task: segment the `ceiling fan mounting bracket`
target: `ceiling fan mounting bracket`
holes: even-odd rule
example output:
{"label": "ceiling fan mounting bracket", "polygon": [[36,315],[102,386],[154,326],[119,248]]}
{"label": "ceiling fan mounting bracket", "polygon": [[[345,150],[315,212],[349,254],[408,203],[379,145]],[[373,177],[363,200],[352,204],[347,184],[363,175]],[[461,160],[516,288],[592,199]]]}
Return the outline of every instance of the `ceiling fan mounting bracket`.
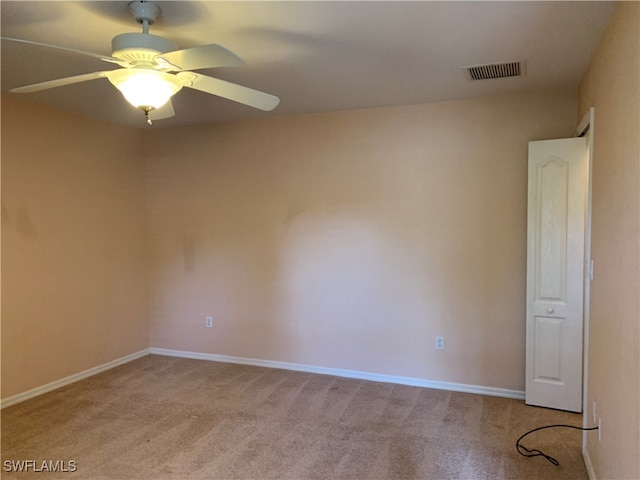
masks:
{"label": "ceiling fan mounting bracket", "polygon": [[149,25],[153,24],[160,13],[160,9],[154,2],[137,0],[129,3],[129,9],[137,23],[144,25],[145,23]]}

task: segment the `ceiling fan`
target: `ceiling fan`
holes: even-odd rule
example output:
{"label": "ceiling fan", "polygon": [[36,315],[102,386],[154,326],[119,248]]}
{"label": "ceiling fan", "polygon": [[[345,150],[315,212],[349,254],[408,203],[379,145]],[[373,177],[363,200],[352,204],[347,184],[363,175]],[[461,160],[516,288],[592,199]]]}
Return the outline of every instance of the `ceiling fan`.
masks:
{"label": "ceiling fan", "polygon": [[227,49],[217,44],[210,44],[179,50],[175,43],[162,37],[149,34],[149,25],[153,25],[161,10],[154,2],[137,0],[129,3],[129,9],[138,23],[142,25],[143,33],[124,33],[112,38],[112,52],[111,56],[16,38],[0,37],[4,41],[17,42],[56,49],[96,58],[123,67],[112,70],[100,71],[52,80],[11,89],[14,93],[29,93],[66,85],[102,78],[107,78],[123,95],[130,104],[142,110],[149,125],[155,120],[171,117],[175,114],[170,98],[184,87],[190,88],[221,97],[266,111],[274,109],[280,101],[278,97],[239,85],[190,71],[206,68],[243,65],[243,60]]}

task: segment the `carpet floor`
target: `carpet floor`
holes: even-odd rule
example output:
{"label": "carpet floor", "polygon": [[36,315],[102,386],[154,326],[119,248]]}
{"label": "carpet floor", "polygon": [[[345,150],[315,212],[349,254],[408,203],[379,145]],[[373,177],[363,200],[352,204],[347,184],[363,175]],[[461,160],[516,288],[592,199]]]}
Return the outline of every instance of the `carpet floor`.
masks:
{"label": "carpet floor", "polygon": [[[1,411],[2,479],[162,480],[187,479],[381,479],[588,479],[581,455],[581,431],[566,429],[550,429],[534,433],[523,442],[528,448],[539,448],[561,462],[557,467],[542,458],[524,458],[515,451],[515,441],[524,432],[543,425],[558,424],[581,425],[581,415],[528,406],[517,400],[266,368],[151,355],[7,408]],[[42,461],[62,461],[57,468],[76,466],[76,472],[8,472],[7,462],[33,459],[40,470]]]}

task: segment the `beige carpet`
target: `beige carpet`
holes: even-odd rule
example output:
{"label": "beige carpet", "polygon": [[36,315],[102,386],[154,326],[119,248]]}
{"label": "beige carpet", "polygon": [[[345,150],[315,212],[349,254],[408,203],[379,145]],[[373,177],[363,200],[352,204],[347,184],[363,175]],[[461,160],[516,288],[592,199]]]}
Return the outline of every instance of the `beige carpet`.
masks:
{"label": "beige carpet", "polygon": [[[2,415],[2,479],[234,479],[546,479],[587,479],[580,452],[581,431],[552,429],[536,433],[525,439],[525,446],[539,448],[561,461],[557,468],[542,458],[519,457],[513,443],[524,432],[542,425],[558,423],[581,424],[581,415],[525,406],[522,401],[288,371],[151,355],[114,369],[3,410]],[[6,473],[5,460],[76,461],[76,473]]]}

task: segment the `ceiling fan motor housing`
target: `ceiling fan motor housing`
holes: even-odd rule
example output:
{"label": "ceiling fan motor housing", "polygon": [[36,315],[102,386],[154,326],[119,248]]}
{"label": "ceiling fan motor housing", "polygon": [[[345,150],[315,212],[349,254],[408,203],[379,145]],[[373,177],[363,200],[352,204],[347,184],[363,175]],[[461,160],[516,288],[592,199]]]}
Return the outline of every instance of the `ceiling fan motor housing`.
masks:
{"label": "ceiling fan motor housing", "polygon": [[173,42],[162,37],[150,34],[140,33],[125,33],[116,36],[112,40],[112,56],[118,58],[136,65],[141,65],[147,63],[153,64],[156,56],[161,53],[165,53],[177,50],[178,46]]}

